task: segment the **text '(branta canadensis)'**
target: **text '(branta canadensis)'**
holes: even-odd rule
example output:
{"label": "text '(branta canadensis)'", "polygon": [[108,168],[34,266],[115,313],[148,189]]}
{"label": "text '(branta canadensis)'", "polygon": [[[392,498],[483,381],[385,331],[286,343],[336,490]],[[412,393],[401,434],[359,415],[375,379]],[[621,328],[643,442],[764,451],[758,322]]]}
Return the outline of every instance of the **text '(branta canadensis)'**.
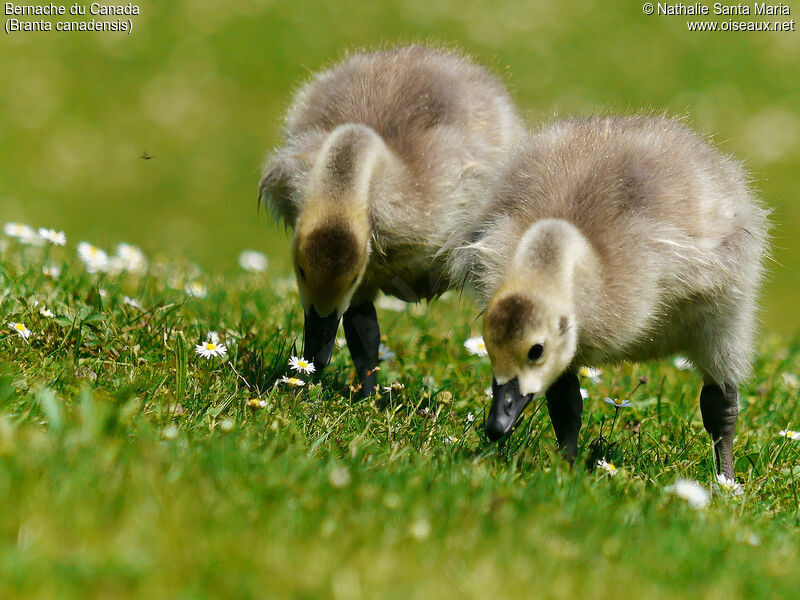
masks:
{"label": "text '(branta canadensis)'", "polygon": [[453,53],[419,46],[354,55],[318,75],[296,93],[285,123],[284,144],[268,158],[258,194],[275,215],[293,228],[292,255],[301,300],[305,313],[304,352],[320,370],[329,363],[340,318],[363,393],[371,394],[376,384],[375,369],[378,363],[379,329],[373,301],[380,290],[410,302],[437,296],[450,286],[444,267],[446,255],[440,253],[460,212],[473,211],[487,198],[489,182],[510,142],[521,133],[521,124],[505,89],[488,71]]}
{"label": "text '(branta canadensis)'", "polygon": [[700,400],[703,424],[714,440],[719,473],[733,478],[732,446],[737,416],[737,384],[747,375],[752,355],[756,305],[768,235],[767,213],[748,188],[745,173],[739,164],[719,153],[678,122],[662,118],[632,117],[628,118],[598,118],[557,122],[534,134],[506,164],[486,211],[460,234],[461,251],[449,255],[454,280],[472,284],[485,304],[484,337],[493,367],[493,403],[485,428],[490,439],[498,439],[509,433],[528,402],[544,392],[558,442],[569,458],[575,458],[583,406],[576,369],[609,361],[654,359],[681,352],[691,359],[704,379]]}

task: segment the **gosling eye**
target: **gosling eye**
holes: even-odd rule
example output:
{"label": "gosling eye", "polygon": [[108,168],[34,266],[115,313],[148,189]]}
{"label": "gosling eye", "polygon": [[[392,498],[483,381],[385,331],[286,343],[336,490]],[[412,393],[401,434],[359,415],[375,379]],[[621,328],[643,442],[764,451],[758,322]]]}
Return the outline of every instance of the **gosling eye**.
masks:
{"label": "gosling eye", "polygon": [[532,345],[529,350],[528,355],[528,359],[531,361],[535,361],[541,358],[544,352],[544,345],[540,343]]}
{"label": "gosling eye", "polygon": [[302,280],[305,281],[306,279],[306,275],[304,270],[302,267],[298,266],[298,271]]}

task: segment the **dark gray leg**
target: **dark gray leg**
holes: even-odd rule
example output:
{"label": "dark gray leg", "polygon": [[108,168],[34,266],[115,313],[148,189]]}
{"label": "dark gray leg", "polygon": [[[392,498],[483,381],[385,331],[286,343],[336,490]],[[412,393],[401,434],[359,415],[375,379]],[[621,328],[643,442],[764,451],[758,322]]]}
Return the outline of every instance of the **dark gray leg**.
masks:
{"label": "dark gray leg", "polygon": [[734,479],[733,443],[738,412],[738,391],[735,385],[726,383],[723,390],[717,383],[709,383],[703,386],[700,397],[701,412],[704,426],[713,440],[717,465],[717,472],[731,479]]}
{"label": "dark gray leg", "polygon": [[583,401],[580,391],[579,379],[575,373],[568,372],[563,374],[550,387],[546,392],[547,405],[552,424],[556,434],[558,444],[561,451],[572,465],[577,455],[577,443],[579,431],[581,427],[581,418],[583,406]]}
{"label": "dark gray leg", "polygon": [[376,311],[372,302],[368,302],[357,306],[352,306],[343,314],[343,327],[348,346],[361,387],[357,396],[363,398],[373,395],[377,384],[377,376],[374,369],[378,366],[380,334]]}

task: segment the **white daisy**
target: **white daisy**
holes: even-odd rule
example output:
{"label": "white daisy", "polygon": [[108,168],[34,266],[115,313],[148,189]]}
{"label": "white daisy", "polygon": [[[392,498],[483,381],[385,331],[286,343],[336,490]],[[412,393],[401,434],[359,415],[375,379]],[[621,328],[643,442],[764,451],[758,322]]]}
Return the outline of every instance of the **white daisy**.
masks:
{"label": "white daisy", "polygon": [[491,398],[493,397],[493,390],[491,386],[485,388],[484,391],[485,396]]}
{"label": "white daisy", "polygon": [[787,429],[785,430],[781,430],[778,435],[794,441],[800,440],[800,431],[791,430]]}
{"label": "white daisy", "polygon": [[390,361],[395,357],[395,353],[389,349],[387,345],[383,343],[380,343],[378,353],[379,351],[379,361]]}
{"label": "white daisy", "polygon": [[220,342],[220,338],[218,332],[214,331],[209,331],[206,336],[206,340],[215,344],[219,344]]}
{"label": "white daisy", "polygon": [[604,459],[600,459],[597,463],[597,467],[604,471],[611,477],[615,476],[618,472],[617,467],[613,463],[609,462]]}
{"label": "white daisy", "polygon": [[781,378],[782,382],[788,387],[794,389],[800,388],[800,379],[794,373],[782,373]]}
{"label": "white daisy", "polygon": [[27,225],[19,223],[6,223],[4,226],[4,233],[9,236],[16,238],[23,244],[36,245],[42,245],[44,241],[36,232],[33,228]]}
{"label": "white daisy", "polygon": [[45,306],[43,306],[39,311],[40,315],[46,318],[52,318],[56,315]]}
{"label": "white daisy", "polygon": [[63,246],[66,244],[66,234],[62,231],[57,231],[53,229],[39,228],[38,233],[39,237],[44,240],[54,245]]}
{"label": "white daisy", "polygon": [[109,268],[109,261],[108,256],[105,251],[85,241],[79,243],[77,249],[79,257],[85,265],[89,273],[107,272]]}
{"label": "white daisy", "polygon": [[616,408],[632,407],[632,403],[627,399],[620,400],[615,398],[605,397],[604,400],[605,402],[610,404]]}
{"label": "white daisy", "polygon": [[22,323],[9,322],[9,327],[22,338],[27,339],[32,335],[31,331]]}
{"label": "white daisy", "polygon": [[185,285],[184,290],[187,295],[191,297],[200,298],[205,298],[208,293],[207,287],[198,281],[195,280],[190,282]]}
{"label": "white daisy", "polygon": [[694,368],[694,364],[686,358],[682,356],[677,356],[673,361],[673,365],[680,370],[691,370]]}
{"label": "white daisy", "polygon": [[590,367],[584,366],[579,369],[579,375],[587,378],[594,383],[600,383],[602,373],[601,369]]}
{"label": "white daisy", "polygon": [[488,352],[483,338],[482,336],[477,336],[469,338],[464,342],[464,346],[471,354],[476,355],[480,357],[484,357],[488,356]]}
{"label": "white daisy", "polygon": [[61,275],[61,268],[56,265],[47,265],[42,268],[42,272],[45,276],[55,280]]}
{"label": "white daisy", "polygon": [[289,365],[291,369],[299,373],[311,374],[315,372],[315,367],[313,363],[309,361],[302,357],[292,356],[289,361]]}
{"label": "white daisy", "polygon": [[258,398],[252,398],[247,401],[247,406],[254,408],[265,408],[269,405],[266,400]]}
{"label": "white daisy", "polygon": [[126,296],[123,299],[123,303],[136,309],[141,311],[143,308],[139,301],[133,298]]}
{"label": "white daisy", "polygon": [[124,271],[140,275],[146,272],[148,265],[147,259],[143,253],[138,247],[125,243],[121,243],[117,246],[115,255],[110,260],[111,270],[116,273]]}
{"label": "white daisy", "polygon": [[443,442],[448,444],[452,444],[458,441],[454,436],[449,435],[444,438],[443,437]]}
{"label": "white daisy", "polygon": [[282,383],[287,385],[291,387],[301,387],[305,385],[305,381],[301,379],[293,377],[282,376],[276,383],[280,384]]}
{"label": "white daisy", "polygon": [[580,394],[582,399],[585,400],[588,398],[589,394],[588,395],[588,390],[585,388],[580,388]]}
{"label": "white daisy", "polygon": [[227,352],[227,346],[209,341],[204,342],[204,343],[196,345],[195,350],[197,354],[209,360],[215,356],[224,357]]}
{"label": "white daisy", "polygon": [[329,481],[333,487],[339,489],[347,487],[350,483],[352,478],[349,469],[345,466],[342,465],[332,468],[328,476]]}
{"label": "white daisy", "polygon": [[720,473],[717,476],[717,482],[721,490],[725,492],[734,496],[738,496],[743,494],[743,490],[742,485]]}
{"label": "white daisy", "polygon": [[696,481],[683,479],[678,479],[671,488],[673,493],[679,497],[687,501],[690,507],[694,509],[701,509],[706,507],[710,502],[710,493]]}
{"label": "white daisy", "polygon": [[239,265],[243,270],[251,272],[263,272],[267,270],[269,263],[267,256],[260,252],[250,250],[246,250],[241,253],[239,257]]}
{"label": "white daisy", "polygon": [[381,295],[378,299],[375,304],[376,307],[384,310],[388,310],[396,312],[403,312],[406,307],[406,303],[398,298],[389,296]]}
{"label": "white daisy", "polygon": [[475,419],[475,418],[474,414],[470,411],[467,416],[466,418],[466,422],[468,423],[472,423]]}
{"label": "white daisy", "polygon": [[3,231],[7,236],[16,238],[27,237],[35,235],[35,232],[33,228],[27,225],[19,223],[11,222],[4,225]]}

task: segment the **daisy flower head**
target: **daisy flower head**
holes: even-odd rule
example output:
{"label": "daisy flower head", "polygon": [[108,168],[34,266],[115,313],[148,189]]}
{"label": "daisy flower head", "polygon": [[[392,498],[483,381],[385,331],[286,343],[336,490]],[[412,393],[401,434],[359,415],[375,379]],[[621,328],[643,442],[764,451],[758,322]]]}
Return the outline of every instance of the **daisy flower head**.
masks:
{"label": "daisy flower head", "polygon": [[61,268],[57,265],[46,265],[42,268],[42,272],[45,276],[55,280],[61,275]]}
{"label": "daisy flower head", "polygon": [[678,356],[673,360],[673,364],[677,369],[682,370],[691,370],[694,368],[694,364],[686,358],[682,356]]}
{"label": "daisy flower head", "polygon": [[378,351],[378,356],[380,361],[390,361],[395,357],[395,353],[389,349],[387,345],[383,343],[380,343]]}
{"label": "daisy flower head", "polygon": [[209,360],[214,357],[224,357],[227,353],[227,347],[222,344],[208,340],[207,340],[201,344],[196,345],[195,350],[197,354]]}
{"label": "daisy flower head", "polygon": [[277,383],[281,384],[285,384],[290,387],[301,387],[305,385],[305,381],[301,379],[296,377],[292,377],[282,376]]}
{"label": "daisy flower head", "polygon": [[800,388],[800,380],[796,374],[785,372],[781,376],[782,383],[788,387],[792,389],[796,389]]}
{"label": "daisy flower head", "polygon": [[125,243],[121,243],[117,246],[115,255],[111,259],[111,267],[114,272],[120,272],[124,271],[136,274],[142,274],[146,272],[148,265],[147,259],[143,253],[138,247]]}
{"label": "daisy flower head", "polygon": [[406,303],[398,298],[390,296],[381,295],[375,303],[376,307],[385,310],[396,312],[403,312],[406,308]]}
{"label": "daisy flower head", "polygon": [[38,232],[38,236],[43,240],[57,246],[64,246],[66,243],[66,234],[62,231],[57,231],[53,229],[39,228]]}
{"label": "daisy flower head", "polygon": [[587,378],[594,383],[599,383],[601,379],[602,371],[598,368],[588,367],[584,366],[579,369],[579,374],[582,376]]}
{"label": "daisy flower head", "polygon": [[206,336],[205,340],[215,344],[219,344],[220,342],[220,338],[218,332],[214,331],[209,331]]}
{"label": "daisy flower head", "polygon": [[269,405],[266,400],[258,398],[252,398],[247,401],[247,406],[256,409],[261,408],[265,408]]}
{"label": "daisy flower head", "polygon": [[242,269],[249,272],[263,272],[267,270],[269,263],[267,256],[260,252],[249,250],[244,250],[239,256],[239,264]]}
{"label": "daisy flower head", "polygon": [[105,251],[87,242],[83,241],[78,244],[77,252],[79,257],[86,267],[89,273],[107,272],[109,268],[109,258]]}
{"label": "daisy flower head", "polygon": [[618,469],[613,463],[609,462],[604,459],[600,459],[597,463],[597,467],[607,473],[610,478],[614,476],[618,473]]}
{"label": "daisy flower head", "polygon": [[617,408],[631,407],[632,403],[627,399],[623,399],[621,400],[616,398],[606,397],[603,400],[607,403]]}
{"label": "daisy flower head", "polygon": [[124,304],[141,311],[143,308],[139,301],[133,298],[126,296],[122,299]]}
{"label": "daisy flower head", "polygon": [[743,490],[742,485],[738,483],[733,479],[727,477],[723,474],[717,474],[717,482],[721,490],[726,493],[736,496],[743,495]]}
{"label": "daisy flower head", "polygon": [[33,333],[27,328],[25,324],[21,323],[10,322],[9,326],[16,334],[24,339],[28,339]]}
{"label": "daisy flower head", "polygon": [[6,223],[4,226],[4,233],[8,236],[18,239],[21,243],[31,245],[41,245],[45,242],[39,236],[33,228],[27,225],[19,223]]}
{"label": "daisy flower head", "polygon": [[39,311],[40,315],[46,318],[52,318],[56,315],[45,306],[43,306]]}
{"label": "daisy flower head", "polygon": [[687,501],[690,507],[697,510],[705,508],[710,502],[710,496],[707,490],[696,481],[684,479],[678,479],[672,487],[672,492],[677,496]]}
{"label": "daisy flower head", "polygon": [[315,367],[313,363],[307,360],[303,357],[291,356],[289,363],[290,368],[296,372],[301,373],[310,374],[315,372]]}
{"label": "daisy flower head", "polygon": [[793,441],[797,441],[800,440],[800,431],[791,430],[790,428],[785,430],[781,430],[778,435],[786,438]]}
{"label": "daisy flower head", "polygon": [[470,423],[474,422],[475,418],[474,414],[470,411],[467,416],[466,418],[466,422],[469,423]]}
{"label": "daisy flower head", "polygon": [[184,287],[185,294],[191,297],[198,298],[205,298],[208,293],[208,288],[199,281],[193,280],[195,281],[188,282]]}
{"label": "daisy flower head", "polygon": [[470,354],[476,355],[480,357],[484,357],[488,356],[488,352],[483,338],[482,336],[477,336],[466,339],[463,344]]}

